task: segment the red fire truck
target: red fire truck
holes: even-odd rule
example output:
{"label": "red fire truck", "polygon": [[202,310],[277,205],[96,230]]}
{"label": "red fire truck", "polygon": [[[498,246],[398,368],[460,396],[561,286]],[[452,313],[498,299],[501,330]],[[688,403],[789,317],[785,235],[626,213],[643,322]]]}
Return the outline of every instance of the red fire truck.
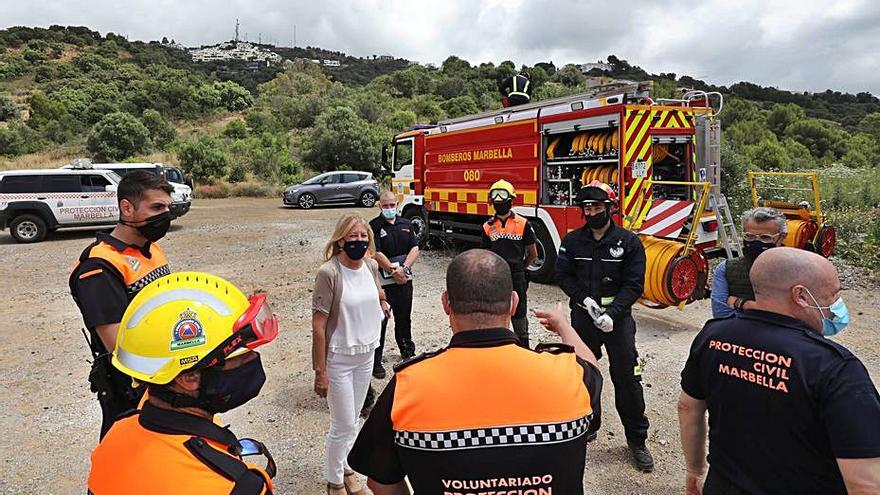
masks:
{"label": "red fire truck", "polygon": [[412,221],[421,241],[433,237],[478,241],[483,224],[492,213],[487,198],[489,185],[502,178],[511,182],[518,192],[513,211],[530,219],[536,233],[539,257],[531,272],[532,281],[551,282],[560,241],[569,232],[583,225],[580,209],[572,204],[579,187],[596,179],[610,184],[619,194],[615,223],[640,234],[648,259],[643,301],[652,306],[681,306],[705,295],[710,255],[736,256],[739,252],[738,232],[720,188],[720,122],[714,117],[724,104],[720,94],[690,91],[680,99],[653,101],[649,96],[650,83],[638,83],[448,120],[433,126],[411,130],[393,137],[390,168],[392,190],[397,194],[400,213]]}

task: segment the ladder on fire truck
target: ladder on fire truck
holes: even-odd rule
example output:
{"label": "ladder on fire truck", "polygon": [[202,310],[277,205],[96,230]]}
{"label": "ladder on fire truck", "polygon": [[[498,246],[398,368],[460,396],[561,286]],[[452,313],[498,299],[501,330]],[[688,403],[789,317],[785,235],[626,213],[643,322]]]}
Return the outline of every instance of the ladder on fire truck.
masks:
{"label": "ladder on fire truck", "polygon": [[723,248],[728,259],[741,256],[742,250],[737,224],[731,212],[726,197],[721,191],[720,137],[721,133],[720,122],[709,115],[697,116],[698,152],[705,167],[705,177],[700,178],[711,183],[709,198],[709,207],[715,214],[719,226],[718,230]]}
{"label": "ladder on fire truck", "polygon": [[[651,86],[650,81],[636,83],[630,82],[598,86],[589,92],[568,96],[538,101],[477,114],[449,119],[438,122],[438,126],[444,127],[450,125],[521,112],[525,110],[544,108],[557,105],[570,103],[572,110],[579,110],[590,107],[590,102],[605,98],[609,100],[605,103],[642,103],[648,98]],[[619,101],[614,101],[614,97],[621,97]],[[602,105],[597,102],[593,105]],[[576,107],[580,103],[580,108]]]}

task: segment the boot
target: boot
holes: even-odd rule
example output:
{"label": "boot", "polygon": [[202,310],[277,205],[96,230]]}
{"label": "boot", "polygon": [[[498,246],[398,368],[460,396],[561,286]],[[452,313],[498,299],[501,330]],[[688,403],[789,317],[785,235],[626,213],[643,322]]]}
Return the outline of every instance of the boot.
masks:
{"label": "boot", "polygon": [[403,360],[411,358],[415,356],[415,350],[416,350],[414,342],[410,341],[407,341],[402,343],[399,347],[400,347],[401,356]]}
{"label": "boot", "polygon": [[631,452],[637,468],[641,472],[649,473],[654,470],[654,461],[650,452],[644,443],[638,444],[628,442],[628,445]]}
{"label": "boot", "polygon": [[344,489],[347,495],[366,495],[366,491],[364,486],[361,483],[354,471],[346,471],[344,474]]}
{"label": "boot", "polygon": [[372,376],[377,379],[384,379],[386,376],[386,371],[381,362],[381,360],[374,362],[373,370],[372,372]]}

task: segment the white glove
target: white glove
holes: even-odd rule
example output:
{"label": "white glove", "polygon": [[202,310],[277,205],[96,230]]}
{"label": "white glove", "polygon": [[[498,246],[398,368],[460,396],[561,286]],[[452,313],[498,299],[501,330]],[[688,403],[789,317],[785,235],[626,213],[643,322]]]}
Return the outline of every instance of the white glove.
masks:
{"label": "white glove", "polygon": [[586,297],[583,301],[581,305],[587,311],[590,316],[595,322],[604,312],[598,303],[590,297]]}
{"label": "white glove", "polygon": [[614,320],[607,314],[603,314],[594,320],[596,327],[606,333],[613,331]]}

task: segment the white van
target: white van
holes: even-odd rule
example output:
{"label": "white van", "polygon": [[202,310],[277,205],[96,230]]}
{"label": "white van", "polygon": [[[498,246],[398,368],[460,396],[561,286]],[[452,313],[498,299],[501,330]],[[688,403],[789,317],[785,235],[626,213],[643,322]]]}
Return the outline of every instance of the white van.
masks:
{"label": "white van", "polygon": [[128,172],[135,170],[145,170],[153,172],[165,178],[175,190],[171,195],[172,199],[171,212],[172,219],[178,218],[186,214],[191,207],[192,195],[192,188],[186,184],[173,179],[185,180],[181,172],[173,167],[167,168],[162,163],[93,163],[84,159],[79,159],[61,168],[89,168],[99,170],[112,170],[120,176],[124,176]]}

